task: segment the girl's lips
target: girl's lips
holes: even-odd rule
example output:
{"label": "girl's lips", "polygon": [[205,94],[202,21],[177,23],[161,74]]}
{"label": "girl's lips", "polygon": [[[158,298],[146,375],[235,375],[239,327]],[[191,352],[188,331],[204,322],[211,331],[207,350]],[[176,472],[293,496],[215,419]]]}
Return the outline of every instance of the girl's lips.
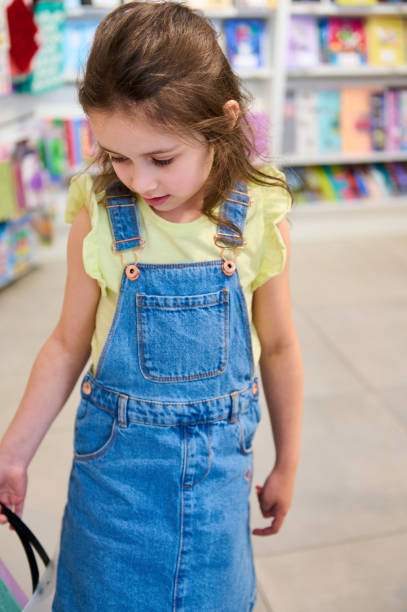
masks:
{"label": "girl's lips", "polygon": [[155,206],[163,204],[170,196],[168,195],[165,196],[153,198],[144,198],[145,201],[151,206]]}

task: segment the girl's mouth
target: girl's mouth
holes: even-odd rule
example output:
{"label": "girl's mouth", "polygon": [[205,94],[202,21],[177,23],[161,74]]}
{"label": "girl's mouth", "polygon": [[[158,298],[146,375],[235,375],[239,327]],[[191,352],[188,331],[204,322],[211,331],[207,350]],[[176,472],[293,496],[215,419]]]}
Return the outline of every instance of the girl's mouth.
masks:
{"label": "girl's mouth", "polygon": [[145,201],[151,206],[158,206],[164,203],[170,196],[169,195],[165,195],[167,196],[163,196],[154,198],[144,198]]}

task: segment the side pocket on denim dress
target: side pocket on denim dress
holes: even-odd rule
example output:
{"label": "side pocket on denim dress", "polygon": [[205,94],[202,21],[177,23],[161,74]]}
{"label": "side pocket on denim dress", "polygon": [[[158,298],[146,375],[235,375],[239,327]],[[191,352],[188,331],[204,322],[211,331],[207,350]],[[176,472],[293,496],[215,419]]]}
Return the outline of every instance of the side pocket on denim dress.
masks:
{"label": "side pocket on denim dress", "polygon": [[261,408],[258,398],[253,398],[245,409],[240,412],[238,416],[238,424],[240,431],[240,452],[243,454],[249,454],[253,452],[253,441],[261,416]]}
{"label": "side pocket on denim dress", "polygon": [[117,420],[113,413],[102,408],[97,407],[88,399],[82,398],[77,411],[74,433],[74,459],[78,461],[86,461],[100,457],[106,453],[113,445],[117,435]]}

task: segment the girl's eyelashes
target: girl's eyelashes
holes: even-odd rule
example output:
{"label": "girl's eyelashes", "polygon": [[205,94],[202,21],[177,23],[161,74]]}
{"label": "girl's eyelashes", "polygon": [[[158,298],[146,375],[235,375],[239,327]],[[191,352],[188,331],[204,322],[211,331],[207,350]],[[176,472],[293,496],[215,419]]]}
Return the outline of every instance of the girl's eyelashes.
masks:
{"label": "girl's eyelashes", "polygon": [[[160,166],[164,166],[168,165],[172,162],[174,158],[172,158],[161,160],[153,158],[152,159],[153,163],[156,165]],[[110,160],[115,163],[121,163],[127,161],[127,158],[123,157],[115,157],[111,155],[109,156]]]}
{"label": "girl's eyelashes", "polygon": [[173,158],[166,159],[164,160],[160,160],[153,158],[152,160],[154,164],[158,165],[159,166],[165,166],[170,164],[173,160]]}

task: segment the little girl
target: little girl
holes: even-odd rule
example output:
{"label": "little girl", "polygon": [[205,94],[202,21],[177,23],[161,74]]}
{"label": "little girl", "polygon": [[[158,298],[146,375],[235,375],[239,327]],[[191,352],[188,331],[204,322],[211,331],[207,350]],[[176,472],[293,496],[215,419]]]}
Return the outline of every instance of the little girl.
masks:
{"label": "little girl", "polygon": [[258,361],[273,430],[277,457],[265,482],[257,491],[262,514],[272,519],[272,525],[252,530],[255,535],[277,534],[291,503],[299,453],[302,374],[300,352],[291,314],[288,263],[289,234],[285,214],[291,205],[283,174],[271,168],[259,170],[254,167],[245,96],[218,44],[215,30],[201,15],[178,3],[129,2],[114,10],[99,24],[78,96],[98,142],[99,175],[81,174],[71,181],[65,220],[72,223],[68,244],[68,273],[61,319],[37,357],[22,402],[0,445],[0,499],[21,515],[27,486],[27,467],[48,428],[62,408],[91,354],[92,364],[81,382],[81,399],[76,416],[73,461],[62,527],[53,612],[135,611],[140,612],[249,612],[257,599],[249,520],[249,495],[252,479],[252,440],[260,419],[259,390],[255,370]]}

